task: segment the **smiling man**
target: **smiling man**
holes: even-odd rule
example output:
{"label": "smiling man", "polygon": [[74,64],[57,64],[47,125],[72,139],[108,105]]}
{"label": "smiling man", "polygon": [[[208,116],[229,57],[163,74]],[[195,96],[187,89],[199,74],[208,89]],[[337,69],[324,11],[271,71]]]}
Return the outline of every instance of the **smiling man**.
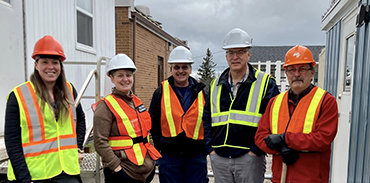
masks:
{"label": "smiling man", "polygon": [[265,166],[266,164],[264,155],[265,153],[256,146],[254,142],[254,137],[258,126],[259,120],[262,115],[269,100],[279,93],[275,80],[269,75],[258,70],[248,63],[250,56],[250,50],[252,46],[251,39],[247,33],[241,29],[235,28],[228,33],[225,37],[223,47],[226,51],[226,59],[229,66],[221,75],[220,77],[211,82],[210,91],[210,98],[208,99],[205,107],[203,119],[205,131],[206,147],[207,154],[209,154],[216,183],[237,183],[242,182],[249,183],[262,183],[264,180]]}
{"label": "smiling man", "polygon": [[331,143],[334,139],[337,131],[338,119],[338,112],[336,100],[331,94],[320,88],[311,84],[315,71],[314,67],[316,63],[313,59],[311,51],[306,47],[297,45],[289,50],[286,55],[284,67],[291,89],[270,100],[265,113],[261,118],[256,136],[256,143],[261,149],[270,154],[273,154],[272,170],[273,174],[272,182],[280,182],[282,171],[282,163],[284,162],[287,166],[286,182],[297,183],[303,182],[310,183],[314,183],[318,182],[325,183],[329,182],[331,147]]}
{"label": "smiling man", "polygon": [[168,62],[171,66],[171,71],[172,75],[159,86],[154,93],[150,106],[149,112],[152,120],[152,128],[151,132],[155,147],[161,152],[162,157],[159,161],[159,178],[161,183],[188,183],[193,182],[200,183],[204,183],[208,182],[207,173],[207,165],[204,141],[204,131],[202,119],[205,100],[204,84],[197,81],[190,76],[192,69],[191,64],[194,63],[191,52],[183,46],[177,46],[170,54]]}

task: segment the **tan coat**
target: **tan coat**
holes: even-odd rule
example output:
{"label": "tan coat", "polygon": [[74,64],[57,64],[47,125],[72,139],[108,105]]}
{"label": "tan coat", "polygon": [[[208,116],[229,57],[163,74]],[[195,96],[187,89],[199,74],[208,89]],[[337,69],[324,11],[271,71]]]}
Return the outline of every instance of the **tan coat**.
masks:
{"label": "tan coat", "polygon": [[[125,172],[131,177],[145,182],[150,173],[152,172],[155,167],[155,161],[151,159],[148,153],[145,158],[143,166],[138,166],[129,161],[124,151],[120,150],[113,151],[108,143],[108,137],[113,136],[119,136],[119,132],[116,120],[114,115],[103,100],[97,106],[94,115],[94,145],[97,152],[101,156],[104,168],[110,168],[112,171],[120,165]],[[130,107],[134,108],[131,95],[130,96],[116,89],[113,89],[112,94],[117,97],[123,99]]]}

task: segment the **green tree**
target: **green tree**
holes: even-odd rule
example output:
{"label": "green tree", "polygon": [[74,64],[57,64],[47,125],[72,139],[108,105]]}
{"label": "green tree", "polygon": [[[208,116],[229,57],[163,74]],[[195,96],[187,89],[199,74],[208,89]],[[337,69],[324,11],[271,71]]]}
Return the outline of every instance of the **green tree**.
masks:
{"label": "green tree", "polygon": [[217,64],[213,62],[213,56],[209,48],[207,48],[207,50],[206,57],[203,58],[204,62],[203,60],[202,64],[198,70],[197,75],[198,73],[199,79],[199,80],[205,84],[206,86],[206,91],[210,90],[209,89],[209,86],[211,82],[215,77],[215,68]]}

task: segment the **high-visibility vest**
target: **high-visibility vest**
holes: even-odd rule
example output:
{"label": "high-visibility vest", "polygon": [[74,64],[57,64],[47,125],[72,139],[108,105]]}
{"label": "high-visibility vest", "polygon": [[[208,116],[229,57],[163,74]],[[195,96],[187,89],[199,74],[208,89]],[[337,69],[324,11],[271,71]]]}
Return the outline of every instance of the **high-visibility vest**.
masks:
{"label": "high-visibility vest", "polygon": [[[256,80],[251,85],[248,98],[246,103],[245,110],[238,110],[232,108],[235,98],[233,98],[230,93],[229,95],[231,102],[229,110],[225,111],[221,111],[220,107],[221,105],[221,93],[223,85],[217,85],[219,82],[219,78],[212,81],[210,89],[210,99],[211,109],[212,125],[213,131],[217,131],[217,135],[223,135],[222,142],[218,142],[213,144],[213,148],[225,147],[229,147],[243,149],[249,149],[246,140],[230,140],[230,133],[234,133],[233,129],[240,128],[248,129],[245,133],[249,133],[255,132],[258,126],[259,121],[262,115],[259,111],[261,102],[266,92],[268,81],[270,76],[266,73],[256,70],[255,74]],[[238,141],[239,144],[235,143],[235,141]]]}
{"label": "high-visibility vest", "polygon": [[[295,108],[291,117],[290,115],[288,103],[288,91],[282,93],[275,97],[274,101],[272,103],[270,113],[270,127],[272,134],[281,134],[287,131],[295,133],[303,133],[308,134],[314,130],[315,124],[319,116],[320,111],[322,102],[326,93],[326,91],[316,86],[305,96],[301,99],[298,104]],[[289,122],[287,130],[286,129]]]}
{"label": "high-visibility vest", "polygon": [[205,103],[203,91],[200,91],[197,96],[197,97],[187,111],[184,113],[182,106],[173,89],[169,84],[168,80],[162,81],[162,88],[161,113],[161,129],[163,137],[175,137],[179,134],[185,131],[186,137],[196,140],[200,140],[204,139],[204,134],[203,123],[202,119],[204,108]]}
{"label": "high-visibility vest", "polygon": [[161,157],[160,153],[149,143],[149,131],[151,128],[151,120],[150,115],[143,105],[141,101],[134,95],[132,95],[135,109],[129,106],[126,102],[121,99],[116,97],[112,93],[103,99],[116,118],[120,136],[115,136],[109,137],[109,144],[113,150],[124,150],[129,160],[133,163],[139,166],[143,165],[146,154],[148,153],[153,160],[156,160]]}
{"label": "high-visibility vest", "polygon": [[[78,151],[76,129],[76,111],[74,105],[73,90],[71,84],[67,83],[70,90],[70,96],[73,101],[69,109],[69,113],[67,118],[61,115],[57,122],[53,110],[46,104],[41,108],[42,101],[36,94],[32,82],[26,82],[14,88],[13,91],[17,99],[20,113],[20,120],[22,144],[23,151],[26,163],[32,180],[42,180],[51,178],[57,176],[63,171],[70,175],[76,175],[80,174],[80,169],[78,159]],[[16,180],[11,163],[9,159],[8,173],[7,174],[9,180]]]}

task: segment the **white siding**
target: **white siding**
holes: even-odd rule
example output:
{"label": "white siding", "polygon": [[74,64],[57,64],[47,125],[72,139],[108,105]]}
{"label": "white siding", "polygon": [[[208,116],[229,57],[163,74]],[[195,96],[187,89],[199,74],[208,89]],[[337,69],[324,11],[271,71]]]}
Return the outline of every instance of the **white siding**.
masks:
{"label": "white siding", "polygon": [[[10,5],[2,1],[0,3],[0,23],[1,27],[0,32],[0,51],[3,65],[0,68],[0,80],[2,88],[0,92],[0,131],[1,136],[4,131],[4,124],[6,101],[7,94],[16,86],[29,79],[30,76],[34,69],[34,61],[31,57],[34,45],[36,41],[45,35],[51,35],[61,42],[67,59],[64,63],[67,80],[74,84],[76,89],[80,90],[90,70],[97,68],[92,65],[73,65],[69,63],[74,61],[89,62],[95,62],[101,57],[105,57],[112,58],[115,54],[115,23],[114,0],[93,0],[94,4],[93,11],[94,18],[93,22],[94,36],[94,52],[87,52],[77,48],[77,43],[76,13],[75,0],[25,0],[27,1],[13,0]],[[90,124],[93,116],[90,107],[94,100],[90,99],[83,99],[81,102],[86,113],[87,120]],[[85,96],[95,96],[95,91],[94,87],[95,81],[91,80],[92,85],[88,87]],[[22,1],[24,5],[25,20],[23,20],[23,16]],[[101,73],[105,74],[105,68],[103,65]],[[101,87],[102,94],[104,84],[102,82]],[[101,81],[106,79],[104,76]]]}
{"label": "white siding", "polygon": [[6,3],[0,2],[0,26],[1,24],[0,33],[0,44],[1,62],[2,64],[0,68],[0,82],[1,86],[0,95],[0,135],[3,135],[4,131],[4,124],[6,103],[6,99],[9,92],[16,86],[24,82],[25,80],[24,52],[23,43],[24,42],[23,35],[22,1],[11,1],[12,4],[10,5]]}
{"label": "white siding", "polygon": [[[26,13],[27,49],[28,59],[32,61],[31,55],[32,53],[34,44],[37,40],[45,35],[51,35],[61,42],[65,51],[66,61],[96,61],[100,56],[111,57],[115,55],[115,47],[114,0],[94,0],[94,47],[96,51],[95,53],[84,52],[77,49],[76,26],[76,16],[75,1],[73,0],[58,1],[54,0],[26,0]],[[29,66],[28,75],[33,72],[33,68]]]}

